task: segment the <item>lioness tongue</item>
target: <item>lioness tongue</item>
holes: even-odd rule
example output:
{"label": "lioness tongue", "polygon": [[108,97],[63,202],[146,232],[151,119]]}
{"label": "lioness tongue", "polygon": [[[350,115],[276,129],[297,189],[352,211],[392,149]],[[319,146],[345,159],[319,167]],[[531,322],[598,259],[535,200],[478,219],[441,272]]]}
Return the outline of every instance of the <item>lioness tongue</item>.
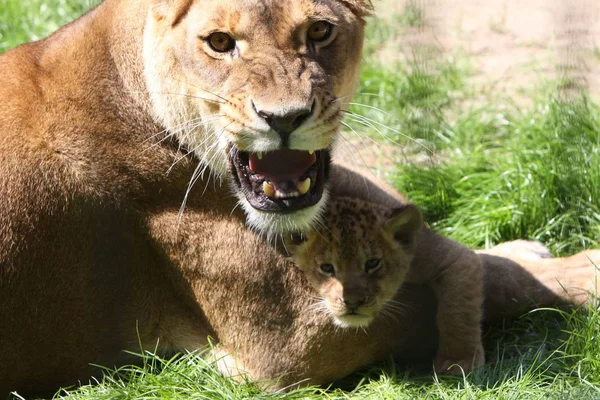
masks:
{"label": "lioness tongue", "polygon": [[298,181],[316,161],[316,154],[305,151],[283,149],[264,153],[260,159],[257,153],[250,153],[249,160],[249,168],[254,172],[263,176],[268,181],[276,183],[287,181]]}

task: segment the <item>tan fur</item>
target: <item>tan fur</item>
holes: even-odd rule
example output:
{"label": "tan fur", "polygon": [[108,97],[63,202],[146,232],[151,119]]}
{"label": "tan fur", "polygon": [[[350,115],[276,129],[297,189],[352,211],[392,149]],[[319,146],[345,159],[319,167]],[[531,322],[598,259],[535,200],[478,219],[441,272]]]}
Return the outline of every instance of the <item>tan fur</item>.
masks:
{"label": "tan fur", "polygon": [[[277,144],[269,134],[259,135],[260,125],[248,115],[248,97],[256,95],[267,107],[281,107],[303,101],[311,89],[324,104],[308,128],[290,139],[297,148],[316,148],[334,139],[337,106],[326,101],[351,93],[356,81],[362,37],[362,17],[371,10],[367,1],[358,0],[291,1],[256,0],[226,3],[207,0],[107,0],[98,7],[44,40],[9,51],[0,57],[0,355],[0,397],[11,390],[38,392],[86,381],[101,371],[93,365],[115,366],[138,360],[122,350],[140,351],[139,344],[162,354],[200,348],[209,334],[256,379],[275,379],[272,389],[306,379],[306,383],[327,383],[392,354],[405,358],[426,357],[435,346],[434,311],[426,288],[415,287],[402,294],[399,300],[415,304],[408,315],[373,323],[371,332],[337,332],[329,319],[312,314],[307,283],[282,255],[245,226],[246,215],[236,207],[238,199],[230,193],[223,170],[223,142],[266,149]],[[309,84],[299,68],[284,37],[305,24],[306,12],[319,11],[330,6],[340,21],[339,45],[313,73],[323,79]],[[253,42],[249,65],[209,57],[196,38],[219,9],[218,30],[238,26]],[[515,306],[512,297],[535,284],[521,280],[502,287],[502,280],[493,280],[498,296],[492,297],[493,305],[509,315],[533,304]],[[225,129],[228,120],[256,127],[254,141]],[[341,181],[363,181],[360,176],[336,166],[332,174]],[[359,198],[381,189],[369,182],[351,195]],[[200,127],[176,126],[192,118],[206,125]],[[517,265],[500,258],[497,271]],[[553,284],[549,275],[543,275],[537,285]],[[590,278],[588,274],[575,277],[582,286]],[[188,200],[182,219],[179,212],[184,197]],[[538,303],[548,304],[555,300],[545,296]],[[214,113],[227,115],[210,123]],[[263,214],[255,213],[254,220],[267,220]],[[243,29],[243,21],[252,21],[251,28]],[[252,10],[263,4],[265,13]],[[198,178],[191,190],[190,178]],[[492,320],[501,313],[487,314]],[[194,157],[183,157],[191,149]]]}
{"label": "tan fur", "polygon": [[[431,286],[438,299],[437,320],[439,335],[439,347],[435,362],[436,372],[456,374],[484,364],[484,357],[480,331],[482,296],[482,272],[479,258],[470,250],[455,244],[455,248],[443,254],[429,254],[437,246],[435,241],[442,238],[426,231],[421,233],[422,221],[418,209],[410,204],[397,211],[371,203],[350,198],[341,197],[332,199],[323,228],[305,235],[305,242],[298,245],[288,240],[288,248],[297,264],[306,274],[308,279],[322,298],[328,313],[343,327],[368,326],[379,312],[385,318],[386,306],[394,307],[392,299],[404,283],[416,283]],[[369,273],[366,269],[368,259],[381,259],[380,264],[375,272]],[[329,276],[319,269],[321,264],[332,264],[335,268],[334,276]],[[365,299],[362,305],[353,309],[346,306],[347,299]],[[347,315],[352,309],[358,315]]]}

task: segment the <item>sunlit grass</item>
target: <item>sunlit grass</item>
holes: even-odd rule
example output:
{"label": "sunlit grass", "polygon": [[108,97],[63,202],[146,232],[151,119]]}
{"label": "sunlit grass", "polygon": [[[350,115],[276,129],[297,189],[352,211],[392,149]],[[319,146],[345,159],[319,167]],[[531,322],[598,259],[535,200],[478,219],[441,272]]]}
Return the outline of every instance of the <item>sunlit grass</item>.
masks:
{"label": "sunlit grass", "polygon": [[551,97],[539,100],[531,111],[510,110],[500,114],[495,110],[482,109],[464,115],[447,130],[448,144],[443,151],[446,161],[425,169],[411,165],[400,165],[396,179],[397,186],[424,208],[432,226],[444,234],[470,246],[478,247],[518,238],[526,238],[538,240],[546,244],[557,254],[567,254],[598,245],[600,232],[600,110],[583,98],[566,102]]}
{"label": "sunlit grass", "polygon": [[41,0],[29,0],[25,1],[15,0],[0,0],[0,53],[14,47],[19,44],[40,39],[45,37],[56,30],[61,26],[73,20],[75,16],[81,15],[92,6],[99,3],[99,0],[53,0],[49,1]]}

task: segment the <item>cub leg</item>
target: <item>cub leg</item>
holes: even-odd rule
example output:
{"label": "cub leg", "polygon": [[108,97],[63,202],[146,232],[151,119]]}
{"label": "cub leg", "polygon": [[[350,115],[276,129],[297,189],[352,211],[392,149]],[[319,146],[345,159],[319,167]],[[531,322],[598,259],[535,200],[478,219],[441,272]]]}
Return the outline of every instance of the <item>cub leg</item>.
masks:
{"label": "cub leg", "polygon": [[439,332],[439,346],[434,362],[435,372],[445,374],[459,374],[463,371],[467,372],[476,367],[483,365],[485,361],[481,337],[482,281],[482,274],[481,263],[477,255],[465,248],[458,259],[448,265],[440,265],[441,273],[430,283],[438,299],[438,307],[436,320]]}
{"label": "cub leg", "polygon": [[514,251],[497,253],[496,248],[478,252],[483,264],[485,297],[484,306],[484,322],[491,322],[504,318],[516,317],[536,307],[570,306],[587,304],[595,300],[600,291],[600,250],[586,250],[569,257],[559,258],[539,258],[535,260],[528,256],[522,257],[522,243],[516,242],[510,242],[502,245],[506,248],[510,245]]}

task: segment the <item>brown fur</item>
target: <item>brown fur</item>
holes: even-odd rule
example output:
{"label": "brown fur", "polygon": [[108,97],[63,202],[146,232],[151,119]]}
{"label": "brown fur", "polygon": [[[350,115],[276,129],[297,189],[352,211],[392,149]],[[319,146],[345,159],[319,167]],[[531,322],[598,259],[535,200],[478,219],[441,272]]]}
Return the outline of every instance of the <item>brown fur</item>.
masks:
{"label": "brown fur", "polygon": [[[38,392],[76,383],[100,372],[93,365],[113,366],[135,361],[122,350],[139,351],[139,343],[162,354],[200,348],[209,334],[222,343],[224,353],[232,352],[254,379],[280,379],[272,388],[307,378],[314,384],[330,382],[393,353],[406,358],[426,355],[435,345],[432,311],[426,289],[406,290],[401,300],[414,302],[414,314],[374,324],[372,333],[336,332],[328,319],[315,317],[308,309],[307,284],[282,256],[245,227],[245,214],[235,208],[237,200],[221,182],[226,179],[223,147],[232,141],[244,147],[248,138],[223,129],[235,119],[251,125],[256,122],[247,112],[248,97],[255,93],[270,107],[279,108],[301,100],[312,89],[325,104],[309,129],[297,132],[291,141],[299,149],[328,145],[335,133],[337,105],[326,105],[325,99],[351,93],[356,81],[362,36],[362,16],[369,11],[368,2],[356,0],[294,1],[259,0],[229,3],[217,24],[238,24],[252,20],[255,72],[251,78],[245,64],[226,61],[218,64],[195,40],[204,21],[221,2],[205,0],[109,0],[45,40],[10,50],[0,58],[0,322],[0,396],[11,390]],[[291,32],[288,17],[314,11],[314,6],[335,8],[344,42],[311,72],[316,82],[305,76],[291,80],[299,71],[283,37]],[[498,286],[492,301],[506,313],[518,311],[511,298],[529,284],[519,281],[511,286]],[[192,129],[186,122],[222,111],[228,115],[204,128]],[[350,171],[336,167],[334,174],[342,182],[362,179]],[[188,195],[182,221],[177,218],[192,175],[199,179]],[[196,172],[198,158],[208,165],[211,179]],[[373,184],[371,188],[358,188],[357,197],[380,190]],[[540,286],[553,283],[548,275],[542,275]],[[249,145],[268,148],[276,143],[272,141]],[[186,148],[194,151],[194,157],[184,158]],[[175,140],[159,140],[166,131]],[[229,96],[222,110],[219,96]],[[253,8],[260,2],[268,13]],[[508,268],[504,258],[497,270]],[[444,255],[444,247],[434,251]]]}
{"label": "brown fur", "polygon": [[[287,246],[297,264],[306,274],[308,279],[322,298],[327,312],[343,327],[368,326],[380,310],[382,319],[387,316],[386,306],[395,307],[390,301],[405,283],[423,284],[431,287],[437,296],[438,304],[436,320],[439,332],[439,345],[435,363],[436,371],[442,373],[459,373],[484,364],[484,357],[480,331],[482,296],[482,274],[480,260],[472,251],[456,244],[452,252],[441,254],[429,254],[439,236],[427,235],[427,231],[421,233],[422,221],[419,210],[410,204],[396,211],[371,203],[350,198],[332,198],[322,229],[306,233],[304,242],[297,245],[292,241],[288,241]],[[378,269],[372,274],[365,269],[368,259],[380,259]],[[336,268],[332,277],[320,270],[321,264],[331,264]],[[351,308],[347,306],[349,299],[356,303],[356,299],[366,299],[359,307]],[[346,315],[354,309],[357,315]],[[428,241],[419,243],[420,236]]]}
{"label": "brown fur", "polygon": [[[483,265],[484,295],[484,320],[493,321],[503,318],[518,316],[534,307],[545,305],[581,305],[589,301],[598,291],[596,279],[597,268],[600,264],[600,250],[587,250],[570,257],[560,258],[549,258],[548,250],[534,242],[518,240],[501,244],[491,249],[476,251]],[[354,197],[389,208],[399,207],[408,203],[407,199],[384,182],[362,175],[348,164],[338,163],[338,168],[333,169],[332,181],[336,182],[331,191],[332,197]],[[421,234],[420,245],[426,246],[427,252],[420,253],[428,256],[420,264],[432,268],[446,262],[439,257],[446,257],[450,260],[457,254],[467,254],[462,246],[425,228]],[[431,271],[424,271],[423,276],[431,275]]]}

